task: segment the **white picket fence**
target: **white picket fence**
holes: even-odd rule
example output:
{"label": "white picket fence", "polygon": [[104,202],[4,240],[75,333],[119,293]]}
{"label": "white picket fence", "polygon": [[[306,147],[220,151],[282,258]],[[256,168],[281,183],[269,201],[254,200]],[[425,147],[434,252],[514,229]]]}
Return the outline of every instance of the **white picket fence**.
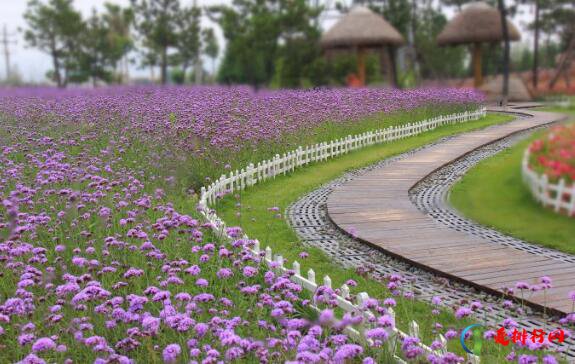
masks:
{"label": "white picket fence", "polygon": [[206,207],[214,204],[216,200],[225,194],[240,190],[279,175],[294,171],[298,167],[305,166],[311,163],[325,161],[331,158],[345,154],[352,151],[376,144],[397,140],[416,135],[426,131],[433,130],[443,125],[459,123],[478,119],[486,115],[486,108],[482,107],[475,111],[459,113],[428,119],[414,123],[410,123],[399,126],[395,126],[346,137],[328,142],[319,143],[311,146],[299,147],[295,150],[285,153],[281,156],[278,154],[272,159],[257,163],[257,167],[250,163],[245,169],[233,171],[227,175],[223,175],[207,187],[201,187],[200,206]]}
{"label": "white picket fence", "polygon": [[530,153],[528,148],[524,154],[522,162],[522,176],[525,183],[526,183],[535,199],[544,206],[552,208],[556,213],[563,213],[569,216],[575,216],[575,182],[568,186],[564,179],[560,179],[557,183],[550,182],[546,174],[540,174],[529,168],[529,161]]}
{"label": "white picket fence", "polygon": [[[390,127],[313,145],[304,148],[300,147],[295,150],[259,163],[255,167],[252,163],[246,168],[222,176],[207,187],[202,187],[199,205],[199,211],[223,240],[229,240],[226,230],[226,225],[209,206],[225,195],[237,191],[282,174],[290,173],[297,168],[315,162],[320,162],[371,145],[401,139],[435,129],[440,126],[480,119],[486,114],[486,108],[482,107],[474,111],[442,116],[396,127]],[[337,304],[342,310],[361,314],[365,319],[359,328],[347,327],[345,332],[355,340],[369,345],[372,341],[364,335],[365,331],[372,327],[370,321],[375,315],[363,305],[370,298],[366,292],[362,292],[357,295],[354,303],[348,286],[344,284],[339,290],[337,297]],[[266,247],[264,257],[265,263],[275,265],[278,272],[284,273],[290,271],[292,280],[311,293],[315,293],[319,286],[332,287],[331,277],[324,276],[322,284],[317,284],[314,269],[309,269],[305,278],[301,273],[300,265],[296,260],[292,264],[291,269],[287,268],[281,255],[274,255],[270,247]],[[406,363],[397,353],[397,346],[401,344],[401,339],[408,336],[419,338],[419,326],[416,321],[411,321],[408,333],[404,333],[395,327],[389,332],[390,336],[386,346],[397,363]],[[446,340],[441,334],[436,338],[444,345],[440,350],[434,350],[420,341],[419,345],[426,354],[443,355],[446,351]],[[259,243],[256,239],[250,253],[258,257],[261,253]],[[480,358],[470,353],[467,357],[468,363],[479,364]],[[395,319],[395,313],[390,307],[387,313]],[[316,306],[312,305],[317,310],[321,310]]]}

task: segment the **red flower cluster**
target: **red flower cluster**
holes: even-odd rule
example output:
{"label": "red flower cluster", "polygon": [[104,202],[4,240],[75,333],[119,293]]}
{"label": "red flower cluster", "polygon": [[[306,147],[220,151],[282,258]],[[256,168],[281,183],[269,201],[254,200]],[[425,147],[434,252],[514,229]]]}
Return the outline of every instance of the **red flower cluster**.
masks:
{"label": "red flower cluster", "polygon": [[537,172],[546,174],[550,181],[556,181],[563,178],[568,184],[575,182],[575,123],[568,125],[563,125],[552,128],[542,139],[535,140],[529,147],[530,154],[529,167]]}

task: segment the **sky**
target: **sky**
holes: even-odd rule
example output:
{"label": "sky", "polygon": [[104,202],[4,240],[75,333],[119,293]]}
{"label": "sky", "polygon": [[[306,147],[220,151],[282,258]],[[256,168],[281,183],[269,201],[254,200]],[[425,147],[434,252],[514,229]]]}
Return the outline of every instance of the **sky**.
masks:
{"label": "sky", "polygon": [[[26,24],[22,16],[25,11],[28,0],[0,0],[0,31],[4,25],[12,36],[9,38],[17,43],[10,45],[11,58],[10,62],[12,69],[16,68],[25,82],[40,82],[45,80],[45,74],[51,67],[51,61],[49,56],[35,49],[27,48],[21,32],[17,29],[25,28]],[[74,5],[85,17],[89,16],[93,8],[103,9],[104,0],[74,0]],[[522,13],[512,20],[524,31],[526,22],[533,16],[530,8],[524,7]],[[220,54],[223,53],[224,40],[221,31],[218,26],[205,17],[202,18],[202,26],[214,27],[220,44]],[[132,65],[130,71],[131,77],[144,77],[149,76],[150,71],[141,69],[136,65]],[[230,0],[197,0],[198,6],[207,6],[231,2]],[[0,78],[5,78],[5,64],[3,50],[1,47],[0,68]],[[337,19],[333,17],[326,17],[322,23],[322,28],[327,28]],[[113,3],[125,6],[129,4],[130,0],[107,0]],[[453,9],[447,9],[446,13],[449,19],[454,15]],[[191,5],[193,0],[182,0],[182,5],[186,6]],[[523,38],[523,42],[530,40],[529,34]],[[526,35],[527,31],[522,33]]]}

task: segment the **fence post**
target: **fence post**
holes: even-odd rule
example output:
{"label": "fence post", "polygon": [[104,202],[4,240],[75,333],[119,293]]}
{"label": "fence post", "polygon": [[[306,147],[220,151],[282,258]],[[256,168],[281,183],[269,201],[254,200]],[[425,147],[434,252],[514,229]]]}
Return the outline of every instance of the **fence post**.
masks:
{"label": "fence post", "polygon": [[567,213],[572,216],[575,215],[575,183],[573,183],[571,187],[570,196],[570,203]]}
{"label": "fence post", "polygon": [[548,178],[546,174],[543,174],[540,185],[540,194],[541,202],[546,206],[549,204],[548,199]]}
{"label": "fence post", "polygon": [[469,352],[467,355],[468,363],[473,364],[480,364],[480,357],[473,354],[469,354]]}
{"label": "fence post", "polygon": [[279,174],[278,172],[280,163],[280,155],[278,154],[276,154],[274,158],[273,176],[275,180],[275,176]]}
{"label": "fence post", "polygon": [[562,206],[563,202],[563,196],[565,188],[565,182],[564,178],[561,178],[558,185],[557,186],[555,204],[554,208],[555,212],[559,212]]}
{"label": "fence post", "polygon": [[255,251],[253,252],[259,255],[260,251],[260,244],[259,240],[255,240],[254,242],[254,246],[252,250]]}
{"label": "fence post", "polygon": [[442,347],[438,351],[439,354],[444,355],[447,353],[447,341],[445,337],[441,334],[439,334],[438,337],[438,341],[441,343]]}
{"label": "fence post", "polygon": [[307,279],[314,284],[316,284],[315,275],[315,271],[314,273],[313,269],[309,269],[308,272],[308,277]]}
{"label": "fence post", "polygon": [[250,187],[254,185],[254,166],[251,162],[247,167],[247,186]]}
{"label": "fence post", "polygon": [[284,261],[283,256],[282,256],[278,254],[278,255],[275,256],[275,261],[278,265],[277,269],[281,271],[284,267]]}
{"label": "fence post", "polygon": [[239,187],[242,192],[245,189],[247,180],[246,172],[244,168],[243,167],[240,171],[240,174],[238,175],[239,179]]}
{"label": "fence post", "polygon": [[266,261],[271,262],[272,260],[272,250],[268,245],[265,250],[265,257]]}
{"label": "fence post", "polygon": [[348,299],[350,294],[350,290],[348,286],[345,284],[343,284],[341,288],[341,297],[342,297],[347,300]]}
{"label": "fence post", "polygon": [[292,268],[296,276],[301,276],[301,270],[299,262],[295,261],[294,261],[292,265]]}
{"label": "fence post", "polygon": [[410,336],[417,338],[419,338],[419,326],[416,321],[413,320],[410,322],[409,329]]}

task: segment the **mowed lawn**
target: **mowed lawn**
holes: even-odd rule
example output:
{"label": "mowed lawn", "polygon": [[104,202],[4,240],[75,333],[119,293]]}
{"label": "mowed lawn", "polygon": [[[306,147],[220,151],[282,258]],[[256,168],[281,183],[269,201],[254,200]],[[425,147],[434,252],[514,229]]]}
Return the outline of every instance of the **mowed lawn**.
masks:
{"label": "mowed lawn", "polygon": [[[568,253],[575,254],[575,219],[557,214],[551,210],[543,207],[536,202],[522,180],[521,173],[521,162],[524,151],[531,142],[542,135],[545,131],[540,131],[535,133],[527,140],[521,142],[511,148],[483,161],[473,168],[452,188],[449,198],[450,203],[465,216],[481,224],[523,240]],[[571,121],[575,118],[575,111],[569,111],[574,117]],[[564,110],[552,110],[554,111],[567,112]]]}

